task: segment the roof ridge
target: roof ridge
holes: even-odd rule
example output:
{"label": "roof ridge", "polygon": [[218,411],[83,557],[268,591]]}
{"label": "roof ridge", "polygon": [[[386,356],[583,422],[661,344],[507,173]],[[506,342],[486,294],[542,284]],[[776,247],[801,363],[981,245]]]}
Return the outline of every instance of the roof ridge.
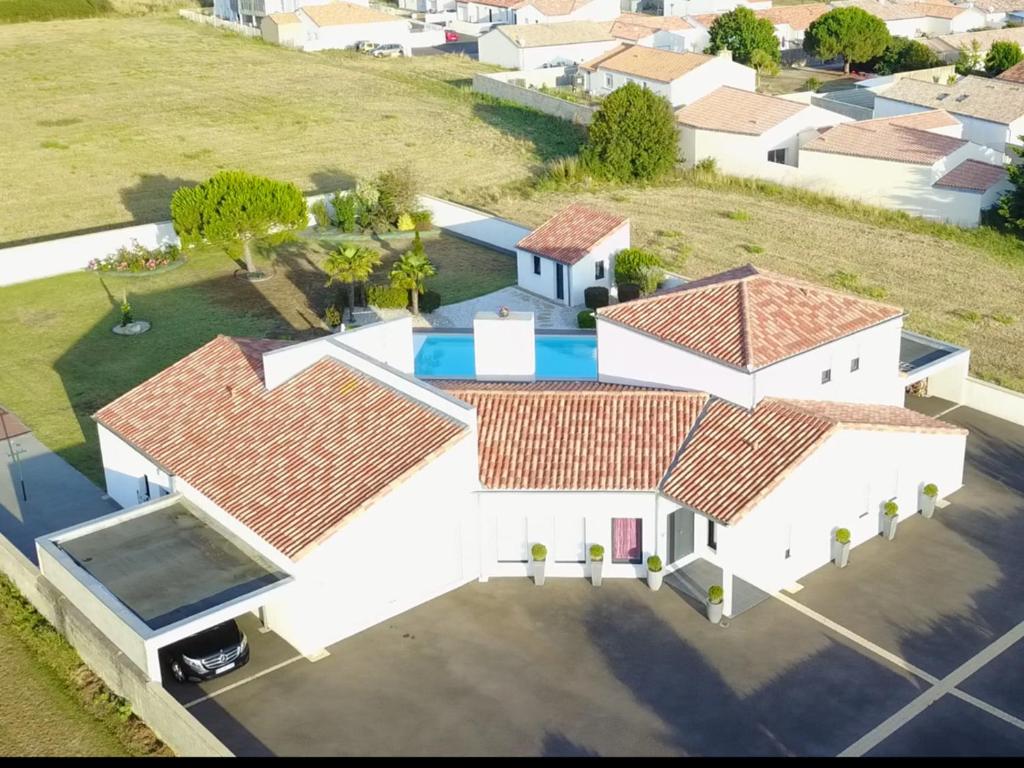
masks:
{"label": "roof ridge", "polygon": [[691,441],[712,403],[717,402],[720,398],[709,394],[705,394],[706,399],[700,410],[680,444],[678,449],[669,465],[665,470],[656,487],[657,492],[664,493],[664,486]]}

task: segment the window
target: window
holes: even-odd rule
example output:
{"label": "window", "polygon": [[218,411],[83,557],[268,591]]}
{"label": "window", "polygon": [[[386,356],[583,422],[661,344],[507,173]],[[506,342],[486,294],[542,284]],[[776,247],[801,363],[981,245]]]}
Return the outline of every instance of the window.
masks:
{"label": "window", "polygon": [[710,550],[717,551],[717,545],[716,526],[714,521],[709,519],[708,521],[707,538],[707,545]]}
{"label": "window", "polygon": [[606,73],[605,76],[605,84],[607,88],[613,88],[613,75]]}
{"label": "window", "polygon": [[533,272],[536,276],[541,274],[541,258],[538,256],[533,256]]}
{"label": "window", "polygon": [[824,369],[821,374],[821,384],[828,384],[831,380],[831,369]]}
{"label": "window", "polygon": [[148,501],[151,499],[151,488],[148,475],[143,475],[139,480],[139,485],[137,493],[137,498],[140,503]]}
{"label": "window", "polygon": [[595,263],[595,279],[599,280],[604,279],[605,275],[605,262],[602,260],[600,260]]}
{"label": "window", "polygon": [[859,370],[860,366],[860,362],[859,357],[856,357],[851,360],[850,365],[850,371],[855,372]]}
{"label": "window", "polygon": [[786,151],[785,147],[780,149],[773,149],[768,152],[767,158],[769,162],[781,164],[785,164],[786,160]]}
{"label": "window", "polygon": [[612,518],[612,563],[627,563],[638,564],[642,562],[642,519],[636,518]]}

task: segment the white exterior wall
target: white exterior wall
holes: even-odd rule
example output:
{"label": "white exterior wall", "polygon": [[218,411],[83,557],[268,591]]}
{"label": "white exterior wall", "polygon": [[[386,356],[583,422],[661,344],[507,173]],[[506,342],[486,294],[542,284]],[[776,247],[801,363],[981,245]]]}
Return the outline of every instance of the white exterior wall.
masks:
{"label": "white exterior wall", "polygon": [[98,424],[99,442],[104,471],[107,494],[117,502],[121,507],[130,508],[146,501],[140,493],[144,485],[143,478],[148,476],[152,498],[168,493],[176,489],[174,479],[126,442],[102,425]]}
{"label": "white exterior wall", "polygon": [[[999,152],[1004,152],[1007,143],[1020,143],[1018,138],[1024,131],[1024,115],[1009,124],[996,123],[952,111],[951,106],[946,108],[963,124],[962,138]],[[884,92],[876,94],[873,116],[879,118],[927,111],[931,108],[886,98]]]}
{"label": "white exterior wall", "polygon": [[[646,558],[656,552],[658,499],[654,492],[623,492],[481,491],[478,496],[481,531],[481,578],[529,575],[530,549],[534,543],[543,543],[549,550],[544,574],[555,577],[588,577],[587,552],[591,544],[601,544],[605,550],[603,576],[633,578],[646,575]],[[612,518],[641,518],[642,555],[640,563],[612,563]]]}
{"label": "white exterior wall", "polygon": [[412,326],[411,318],[407,317],[347,331],[334,337],[338,343],[368,355],[389,366],[410,375],[414,372],[414,358]]}
{"label": "white exterior wall", "polygon": [[[885,21],[886,26],[892,36],[899,36],[908,38],[931,37],[951,33],[951,20],[943,18],[931,17],[918,17],[907,19],[891,20]],[[984,26],[983,20],[978,26]]]}
{"label": "white exterior wall", "polygon": [[586,73],[587,93],[599,97],[604,96],[625,85],[632,82],[642,85],[657,94],[671,101],[671,91],[669,83],[663,83],[607,70],[599,67],[596,71]]}
{"label": "white exterior wall", "polygon": [[460,21],[483,24],[496,23],[515,23],[515,12],[511,9],[501,8],[470,2],[458,2],[456,7],[457,17]]}
{"label": "white exterior wall", "polygon": [[481,63],[489,64],[515,70],[526,69],[523,55],[525,50],[518,47],[506,36],[496,29],[492,30],[481,36],[478,41],[478,58]]}
{"label": "white exterior wall", "polygon": [[693,102],[722,86],[728,86],[741,90],[754,92],[756,83],[756,72],[752,68],[739,64],[724,56],[719,56],[678,78],[671,83],[669,89],[669,98],[673,107],[679,107]]}
{"label": "white exterior wall", "polygon": [[756,10],[761,10],[773,7],[771,0],[664,0],[664,16],[677,16],[681,17],[714,13],[720,13],[732,10],[741,5]]}
{"label": "white exterior wall", "polygon": [[[921,490],[926,483],[936,483],[943,498],[962,486],[965,435],[873,430],[843,430],[832,436],[744,518],[734,525],[719,529],[717,555],[712,559],[765,590],[777,590],[831,561],[831,541],[837,527],[849,528],[854,547],[875,537],[881,530],[882,503],[894,498],[899,507],[898,519],[904,519],[918,512]],[[791,557],[784,557],[788,546]]]}
{"label": "white exterior wall", "polygon": [[[519,287],[555,301],[556,289],[556,269],[559,262],[540,256],[540,275],[535,274],[533,267],[535,254],[524,250],[517,250],[517,283]],[[568,295],[568,278],[569,266],[562,265],[566,289],[566,295]]]}
{"label": "white exterior wall", "polygon": [[536,354],[534,317],[532,312],[512,312],[506,317],[501,317],[491,312],[481,312],[473,320],[473,335],[475,371],[477,380],[534,380],[536,372]]}
{"label": "white exterior wall", "polygon": [[378,44],[389,43],[398,43],[406,46],[407,52],[410,44],[410,27],[407,21],[398,19],[392,21],[322,27],[318,27],[302,14],[301,9],[298,14],[303,23],[305,38],[301,43],[303,50],[310,51],[351,48],[361,41],[368,40]]}
{"label": "white exterior wall", "polygon": [[[610,289],[614,281],[614,256],[620,251],[630,247],[630,226],[628,220],[625,224],[600,243],[586,256],[568,269],[567,301],[570,306],[577,306],[585,303],[585,289],[594,286],[602,286]],[[595,278],[597,261],[604,261],[604,279]]]}
{"label": "white exterior wall", "polygon": [[548,16],[544,14],[534,6],[528,5],[517,10],[515,14],[516,24],[553,23],[575,21],[610,21],[621,15],[620,0],[592,0],[572,13],[562,15]]}
{"label": "white exterior wall", "polygon": [[286,599],[268,602],[264,611],[268,626],[304,654],[310,654],[479,577],[479,557],[475,497],[478,477],[476,439],[471,435],[420,470],[368,509],[355,514],[329,539],[293,566],[295,582]]}
{"label": "white exterior wall", "polygon": [[598,377],[600,381],[656,385],[708,392],[729,401],[748,408],[754,405],[752,379],[747,373],[721,364],[604,319],[597,314],[598,361]]}
{"label": "white exterior wall", "polygon": [[614,48],[620,43],[616,40],[605,40],[554,46],[545,46],[521,49],[519,69],[528,70],[539,69],[556,62],[572,61],[576,65],[593,59]]}
{"label": "white exterior wall", "polygon": [[[899,317],[758,370],[754,374],[754,391],[755,403],[766,396],[846,402],[903,405],[903,384],[899,377],[899,354],[903,317]],[[826,369],[831,369],[831,382],[821,384],[821,374]],[[860,369],[854,373],[849,370],[853,358],[860,358]]]}

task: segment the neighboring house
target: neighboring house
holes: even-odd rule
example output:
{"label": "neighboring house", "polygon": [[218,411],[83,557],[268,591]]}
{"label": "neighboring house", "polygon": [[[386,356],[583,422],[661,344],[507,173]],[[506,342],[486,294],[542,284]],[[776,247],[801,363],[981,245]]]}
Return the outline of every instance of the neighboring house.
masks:
{"label": "neighboring house", "polygon": [[727,86],[750,91],[755,90],[756,73],[753,69],[733,62],[727,50],[715,56],[689,52],[679,53],[638,46],[624,45],[580,66],[584,75],[585,89],[593,96],[604,96],[630,82],[639,84],[666,98],[674,108],[692,102],[720,87]]}
{"label": "neighboring house", "polygon": [[770,8],[772,4],[771,0],[663,0],[663,15],[668,16],[687,17],[703,14],[720,13],[732,10],[741,6],[756,10]]}
{"label": "neighboring house", "polygon": [[562,304],[572,306],[583,305],[585,288],[600,286],[610,289],[614,283],[614,255],[630,246],[630,227],[628,219],[575,204],[563,210],[516,244],[517,269],[517,282],[519,287]]}
{"label": "neighboring house", "polygon": [[[824,3],[810,3],[808,4],[770,8],[753,11],[756,17],[769,20],[773,25],[782,50],[798,49],[802,48],[804,34],[808,26],[819,17],[830,10],[830,6]],[[692,20],[703,32],[706,45],[710,28],[721,13],[695,15]]]}
{"label": "neighboring house", "polygon": [[377,43],[397,43],[403,45],[408,53],[410,42],[410,26],[408,20],[369,8],[344,2],[334,2],[324,5],[302,7],[293,13],[274,14],[264,17],[261,26],[264,39],[270,42],[311,51],[352,48],[362,41]]}
{"label": "neighboring house", "polygon": [[950,85],[906,78],[875,94],[874,117],[887,117],[929,110],[942,109],[955,116],[963,125],[963,138],[1004,153],[1007,144],[1019,144],[1021,135],[1024,131],[1024,86],[1013,81],[973,76],[967,76]]}
{"label": "neighboring house", "polygon": [[734,175],[767,177],[769,163],[796,166],[801,143],[818,130],[851,119],[837,113],[814,106],[758,93],[723,86],[676,112],[680,138],[680,150],[685,167],[691,167],[704,158],[713,158],[720,172]]}
{"label": "neighboring house", "polygon": [[935,111],[836,125],[801,147],[799,160],[800,170],[807,179],[830,179],[837,193],[892,210],[900,210],[922,217],[970,227],[978,225],[983,211],[993,206],[1008,187],[1007,175],[999,152],[957,137],[963,126],[947,112]]}
{"label": "neighboring house", "polygon": [[703,29],[679,17],[669,16],[654,16],[647,14],[623,13],[612,23],[611,34],[622,42],[670,51],[683,52],[689,51],[702,52],[707,43],[707,35]]}
{"label": "neighboring house", "polygon": [[[108,494],[129,509],[40,539],[36,547],[43,575],[100,629],[129,662],[160,681],[159,648],[249,611],[297,651],[316,659],[327,646],[473,580],[528,575],[531,544],[545,544],[549,576],[584,578],[589,545],[604,546],[606,577],[643,578],[647,556],[658,554],[670,572],[701,559],[721,569],[725,615],[731,615],[735,576],[773,592],[829,562],[835,529],[848,528],[855,546],[877,536],[884,503],[895,500],[902,518],[916,514],[927,482],[947,496],[962,485],[966,431],[899,406],[901,309],[746,267],[598,311],[596,335],[600,381],[512,382],[421,380],[415,376],[413,328],[408,317],[298,343],[218,337],[95,413]],[[575,217],[536,230],[536,247],[564,255],[629,232],[625,220],[576,208]],[[532,319],[511,318],[487,317],[489,343],[501,350],[512,337],[533,346]]]}
{"label": "neighboring house", "polygon": [[428,13],[439,13],[456,10],[456,0],[398,0],[398,7],[405,10]]}
{"label": "neighboring house", "polygon": [[1024,0],[976,0],[972,2],[960,2],[959,5],[964,6],[970,5],[985,14],[987,26],[991,28],[1000,28],[1006,25],[1018,23],[1015,19],[1020,17],[1021,12],[1024,12]]}
{"label": "neighboring house", "polygon": [[836,7],[859,7],[883,20],[891,35],[910,38],[929,37],[965,32],[972,29],[984,28],[988,25],[985,13],[969,6],[957,6],[950,3],[934,2],[892,2],[888,0],[837,0],[831,4]]}
{"label": "neighboring house", "polygon": [[1006,70],[997,76],[997,79],[1018,84],[1024,85],[1024,60]]}
{"label": "neighboring house", "polygon": [[517,70],[528,70],[551,66],[563,66],[582,63],[618,46],[619,42],[610,34],[608,22],[592,22],[586,21],[549,24],[503,25],[494,28],[479,39],[479,59],[482,63],[491,64]]}
{"label": "neighboring house", "polygon": [[483,26],[499,24],[519,24],[552,23],[574,21],[610,21],[620,14],[619,0],[458,0],[456,10],[457,20]]}
{"label": "neighboring house", "polygon": [[[255,27],[260,27],[263,18],[270,15],[293,12],[302,7],[328,4],[336,0],[214,0],[213,7],[213,14],[217,17]],[[368,6],[370,0],[350,0],[355,5]]]}
{"label": "neighboring house", "polygon": [[1008,27],[1003,29],[990,29],[937,36],[921,41],[934,51],[939,58],[946,63],[955,63],[962,49],[971,49],[973,41],[977,41],[982,62],[993,43],[998,41],[1015,42],[1024,48],[1024,27]]}

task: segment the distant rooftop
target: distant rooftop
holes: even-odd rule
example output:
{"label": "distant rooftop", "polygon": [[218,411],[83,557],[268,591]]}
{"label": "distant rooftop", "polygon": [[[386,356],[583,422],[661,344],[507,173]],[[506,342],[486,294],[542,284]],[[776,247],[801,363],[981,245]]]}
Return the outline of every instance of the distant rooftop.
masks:
{"label": "distant rooftop", "polygon": [[966,76],[952,85],[940,84],[905,78],[879,94],[878,98],[888,99],[970,116],[1001,124],[1008,124],[1024,116],[1024,86],[1011,81],[974,76]]}
{"label": "distant rooftop", "polygon": [[807,109],[809,105],[725,86],[717,89],[677,111],[676,118],[680,124],[701,129],[748,135],[760,135],[791,117]]}
{"label": "distant rooftop", "polygon": [[634,76],[653,81],[669,83],[707,63],[714,60],[714,56],[695,53],[680,53],[635,45],[624,45],[579,66],[583,69],[592,70],[602,69]]}
{"label": "distant rooftop", "polygon": [[[910,126],[903,118],[881,118],[874,120],[844,123],[831,127],[804,145],[800,151],[847,155],[919,165],[931,165],[965,146],[968,142],[961,139]],[[933,119],[941,123],[940,116]]]}
{"label": "distant rooftop", "polygon": [[499,25],[495,30],[509,39],[519,48],[530,48],[589,42],[611,41],[615,39],[609,31],[609,22],[579,21],[544,24]]}

